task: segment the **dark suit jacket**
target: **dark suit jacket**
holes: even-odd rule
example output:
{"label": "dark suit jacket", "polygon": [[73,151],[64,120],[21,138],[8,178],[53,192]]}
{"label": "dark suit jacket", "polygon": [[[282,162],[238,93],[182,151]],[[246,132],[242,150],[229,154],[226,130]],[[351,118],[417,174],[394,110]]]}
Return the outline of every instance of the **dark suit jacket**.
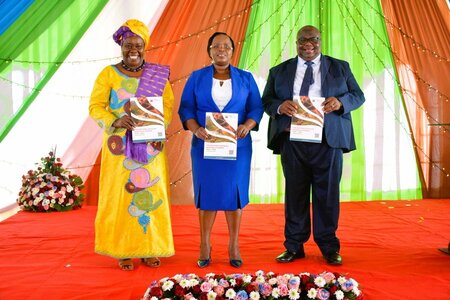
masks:
{"label": "dark suit jacket", "polygon": [[[325,139],[329,146],[333,148],[341,148],[345,153],[356,149],[350,112],[361,106],[365,100],[363,93],[357,83],[350,69],[349,64],[345,61],[322,55],[320,68],[321,74],[321,94],[324,98],[333,96],[339,99],[343,105],[342,109],[325,115],[324,124],[324,133]],[[280,134],[290,127],[291,117],[277,114],[277,109],[284,100],[293,100],[293,88],[297,65],[298,58],[294,57],[274,67],[270,70],[266,86],[262,96],[262,99],[265,112],[270,116],[268,135],[268,148],[272,150],[276,154],[280,154]]]}

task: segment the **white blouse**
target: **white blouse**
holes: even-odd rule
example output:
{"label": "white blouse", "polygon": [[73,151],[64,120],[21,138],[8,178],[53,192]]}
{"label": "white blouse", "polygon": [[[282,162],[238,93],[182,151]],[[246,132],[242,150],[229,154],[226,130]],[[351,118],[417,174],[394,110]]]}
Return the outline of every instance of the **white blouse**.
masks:
{"label": "white blouse", "polygon": [[224,80],[220,80],[215,78],[213,78],[212,93],[212,97],[215,103],[222,112],[223,109],[228,103],[231,99],[232,95],[232,83],[231,79]]}

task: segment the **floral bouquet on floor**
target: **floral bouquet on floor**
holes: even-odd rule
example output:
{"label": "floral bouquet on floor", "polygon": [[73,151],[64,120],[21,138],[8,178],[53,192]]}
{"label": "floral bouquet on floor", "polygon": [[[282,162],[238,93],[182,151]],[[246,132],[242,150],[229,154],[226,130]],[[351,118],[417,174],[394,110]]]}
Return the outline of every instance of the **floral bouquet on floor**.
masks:
{"label": "floral bouquet on floor", "polygon": [[60,158],[56,158],[55,151],[51,151],[47,157],[42,158],[36,170],[29,170],[26,174],[22,176],[22,185],[19,192],[17,202],[22,210],[42,212],[59,211],[67,211],[81,207],[84,196],[81,192],[83,185],[83,180],[77,175],[73,175],[67,170],[63,168]]}
{"label": "floral bouquet on floor", "polygon": [[195,274],[177,275],[170,278],[167,277],[151,283],[142,299],[143,300],[178,299],[195,300],[224,300],[228,299],[243,300],[253,300],[264,299],[279,300],[316,299],[325,300],[329,299],[338,300],[358,300],[363,299],[363,295],[358,286],[358,283],[353,279],[340,274],[329,272],[324,272],[319,274],[301,273],[299,275],[289,274],[276,274],[270,271],[266,274],[262,271],[257,271],[254,275],[246,274],[217,275],[210,273],[204,277],[200,277]]}

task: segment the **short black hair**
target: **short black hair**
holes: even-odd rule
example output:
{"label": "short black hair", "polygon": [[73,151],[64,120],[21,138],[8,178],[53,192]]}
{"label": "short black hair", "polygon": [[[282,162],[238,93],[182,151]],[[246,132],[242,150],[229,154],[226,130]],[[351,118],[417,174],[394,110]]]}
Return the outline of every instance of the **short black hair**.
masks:
{"label": "short black hair", "polygon": [[233,52],[235,47],[233,39],[226,33],[224,32],[214,32],[216,33],[212,34],[208,41],[207,48],[207,52],[209,57],[211,57],[210,54],[210,46],[211,46],[213,41],[215,37],[219,35],[223,35],[227,36],[230,40],[232,45],[233,50]]}

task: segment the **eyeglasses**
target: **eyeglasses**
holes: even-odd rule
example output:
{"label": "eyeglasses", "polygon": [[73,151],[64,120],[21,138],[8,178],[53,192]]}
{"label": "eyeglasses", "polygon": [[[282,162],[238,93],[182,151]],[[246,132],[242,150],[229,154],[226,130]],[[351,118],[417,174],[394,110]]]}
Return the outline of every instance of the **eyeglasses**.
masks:
{"label": "eyeglasses", "polygon": [[300,37],[297,41],[298,43],[303,44],[307,43],[308,42],[315,44],[319,43],[321,39],[319,39],[321,38],[317,36],[315,37],[308,38],[302,37]]}
{"label": "eyeglasses", "polygon": [[138,51],[142,51],[144,49],[144,45],[142,44],[133,44],[125,43],[127,44],[123,44],[123,48],[125,48],[127,50],[132,50],[134,48]]}
{"label": "eyeglasses", "polygon": [[208,48],[216,50],[220,48],[222,48],[226,50],[231,50],[233,49],[230,45],[226,44],[216,44],[212,45]]}

